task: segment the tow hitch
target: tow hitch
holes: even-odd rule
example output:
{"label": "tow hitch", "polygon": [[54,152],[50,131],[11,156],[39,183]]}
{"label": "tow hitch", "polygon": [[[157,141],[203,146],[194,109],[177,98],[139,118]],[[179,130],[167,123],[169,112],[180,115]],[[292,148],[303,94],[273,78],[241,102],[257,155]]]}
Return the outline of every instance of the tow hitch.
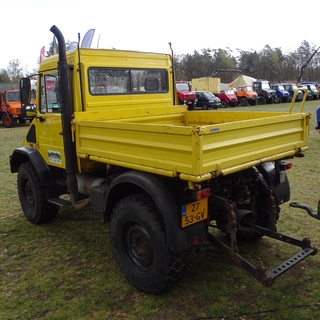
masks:
{"label": "tow hitch", "polygon": [[319,200],[318,205],[317,212],[313,211],[313,209],[308,205],[302,204],[296,203],[298,202],[293,202],[289,204],[291,207],[298,208],[305,210],[310,216],[319,220],[320,220],[320,202]]}
{"label": "tow hitch", "polygon": [[281,233],[277,232],[251,224],[246,224],[245,226],[250,228],[259,233],[265,236],[293,245],[301,248],[302,250],[270,271],[268,273],[262,262],[257,266],[253,265],[245,259],[234,250],[219,240],[213,235],[210,233],[208,233],[208,241],[210,242],[218,248],[223,252],[229,254],[231,260],[248,272],[248,273],[265,286],[271,286],[274,282],[274,280],[286,271],[306,258],[310,255],[317,255],[317,249],[311,245],[311,241],[307,238],[300,240]]}

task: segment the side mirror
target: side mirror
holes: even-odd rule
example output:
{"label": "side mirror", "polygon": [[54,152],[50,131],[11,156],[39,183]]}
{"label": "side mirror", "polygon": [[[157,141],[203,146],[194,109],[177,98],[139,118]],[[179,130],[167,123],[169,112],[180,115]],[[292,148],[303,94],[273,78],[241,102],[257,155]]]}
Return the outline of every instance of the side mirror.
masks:
{"label": "side mirror", "polygon": [[21,78],[19,83],[20,91],[20,100],[22,105],[28,105],[30,104],[31,96],[31,82],[29,78]]}

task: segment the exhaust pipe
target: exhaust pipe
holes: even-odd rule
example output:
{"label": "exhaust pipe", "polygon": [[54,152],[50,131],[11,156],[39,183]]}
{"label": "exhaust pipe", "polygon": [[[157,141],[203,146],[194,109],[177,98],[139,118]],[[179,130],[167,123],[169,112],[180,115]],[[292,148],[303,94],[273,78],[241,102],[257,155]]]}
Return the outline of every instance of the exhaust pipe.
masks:
{"label": "exhaust pipe", "polygon": [[237,217],[238,227],[238,232],[243,234],[243,233],[247,234],[251,234],[254,232],[250,229],[250,225],[255,223],[257,220],[257,215],[255,212],[247,210],[240,209],[236,209],[235,212]]}
{"label": "exhaust pipe", "polygon": [[61,113],[62,131],[66,164],[67,182],[67,187],[71,202],[74,208],[78,209],[82,209],[86,207],[90,204],[90,196],[82,202],[78,203],[76,199],[76,194],[78,190],[76,174],[78,170],[77,167],[76,148],[72,138],[71,121],[72,123],[73,108],[71,88],[71,80],[70,69],[66,59],[66,49],[65,40],[60,30],[54,25],[50,29],[57,39],[58,43],[59,55],[58,65],[59,81],[59,91],[61,107]]}

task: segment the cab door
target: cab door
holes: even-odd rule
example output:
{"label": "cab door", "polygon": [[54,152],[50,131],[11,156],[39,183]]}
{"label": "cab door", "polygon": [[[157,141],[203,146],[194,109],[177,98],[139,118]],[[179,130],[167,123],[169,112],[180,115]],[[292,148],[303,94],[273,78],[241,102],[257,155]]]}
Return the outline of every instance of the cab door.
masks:
{"label": "cab door", "polygon": [[41,75],[40,80],[40,116],[36,117],[37,125],[37,146],[40,153],[46,161],[48,165],[56,166],[61,168],[65,168],[65,161],[62,130],[59,89],[58,72],[50,72],[50,73]]}

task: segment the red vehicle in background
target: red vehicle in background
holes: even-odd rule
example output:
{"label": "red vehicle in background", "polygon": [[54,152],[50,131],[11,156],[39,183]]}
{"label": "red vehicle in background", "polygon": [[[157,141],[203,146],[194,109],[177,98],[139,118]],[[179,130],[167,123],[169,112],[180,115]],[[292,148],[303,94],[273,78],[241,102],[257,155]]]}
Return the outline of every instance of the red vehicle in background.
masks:
{"label": "red vehicle in background", "polygon": [[215,94],[221,101],[221,106],[222,108],[226,108],[228,106],[233,107],[237,106],[238,102],[238,99],[233,89],[229,88],[228,90],[224,90],[217,94]]}
{"label": "red vehicle in background", "polygon": [[196,94],[191,88],[187,81],[176,81],[176,88],[178,99],[178,104],[180,105],[184,105],[184,104],[188,106],[188,110],[194,110],[195,108],[196,101],[197,99]]}

